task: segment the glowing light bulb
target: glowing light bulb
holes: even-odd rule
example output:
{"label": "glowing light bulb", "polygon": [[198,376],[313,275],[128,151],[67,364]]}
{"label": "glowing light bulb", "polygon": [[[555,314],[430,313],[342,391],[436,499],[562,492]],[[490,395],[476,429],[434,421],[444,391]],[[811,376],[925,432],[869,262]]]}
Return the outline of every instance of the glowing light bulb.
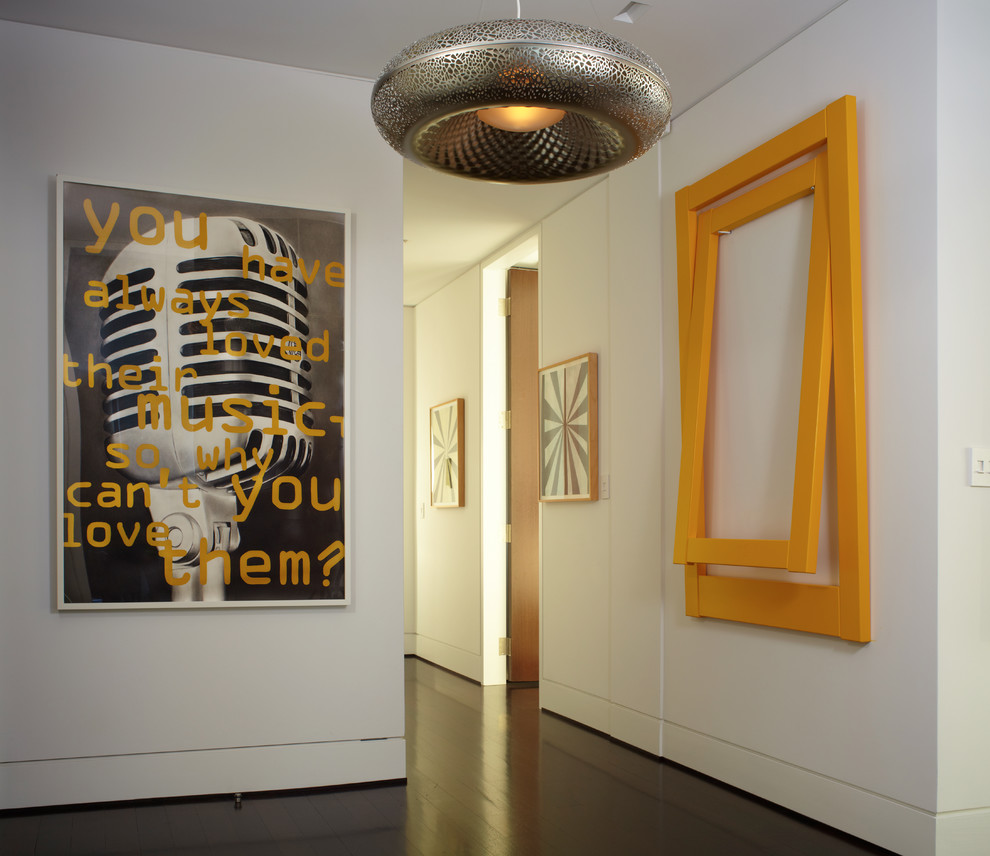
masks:
{"label": "glowing light bulb", "polygon": [[565,111],[560,109],[525,106],[507,106],[481,109],[475,112],[479,119],[490,126],[513,132],[529,132],[546,128],[560,121],[565,115]]}

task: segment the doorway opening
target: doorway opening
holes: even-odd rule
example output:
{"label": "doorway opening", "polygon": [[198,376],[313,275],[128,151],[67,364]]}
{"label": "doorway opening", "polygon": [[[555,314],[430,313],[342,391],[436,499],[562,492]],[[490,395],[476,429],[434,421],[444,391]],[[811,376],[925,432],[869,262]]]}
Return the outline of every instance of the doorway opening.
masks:
{"label": "doorway opening", "polygon": [[[540,647],[539,516],[537,487],[532,494],[537,506],[527,522],[535,540],[526,585],[511,582],[510,553],[516,535],[510,527],[510,428],[505,428],[510,408],[508,318],[503,315],[509,290],[510,269],[523,268],[537,272],[539,257],[539,235],[535,230],[482,267],[482,406],[483,410],[482,451],[482,590],[483,684],[538,680]],[[535,389],[539,353],[538,296],[532,310],[536,320],[531,334],[536,343],[531,388]],[[513,602],[516,598],[525,603],[525,619],[518,612],[513,620]],[[512,638],[512,623],[516,631],[525,630],[519,642]],[[530,470],[537,471],[538,459],[534,451]],[[528,432],[536,443],[538,428],[534,425]],[[527,493],[525,486],[516,485],[516,496]]]}
{"label": "doorway opening", "polygon": [[506,321],[507,345],[508,407],[509,412],[507,490],[509,527],[507,577],[508,681],[534,683],[539,680],[540,628],[539,545],[540,537],[539,490],[539,410],[536,381],[539,367],[539,294],[537,270],[514,267],[507,272],[508,308]]}

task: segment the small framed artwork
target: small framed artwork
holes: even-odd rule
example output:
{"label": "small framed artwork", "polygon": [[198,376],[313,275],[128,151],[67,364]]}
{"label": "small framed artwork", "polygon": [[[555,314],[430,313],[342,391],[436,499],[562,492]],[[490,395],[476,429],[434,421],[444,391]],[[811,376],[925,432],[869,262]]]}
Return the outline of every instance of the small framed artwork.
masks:
{"label": "small framed artwork", "polygon": [[430,408],[431,506],[441,508],[463,507],[465,494],[464,457],[464,398],[458,398]]}
{"label": "small framed artwork", "polygon": [[598,499],[598,425],[597,354],[589,353],[539,370],[540,432],[540,501],[593,501]]}

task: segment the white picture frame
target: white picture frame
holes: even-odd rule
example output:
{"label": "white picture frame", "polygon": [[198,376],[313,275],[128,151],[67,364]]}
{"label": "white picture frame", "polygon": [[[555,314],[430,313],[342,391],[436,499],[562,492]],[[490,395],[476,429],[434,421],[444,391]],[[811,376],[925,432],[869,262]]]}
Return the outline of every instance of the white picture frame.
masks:
{"label": "white picture frame", "polygon": [[349,396],[348,370],[350,214],[60,178],[57,182],[56,384],[57,556],[55,599],[58,610],[151,609],[343,605],[350,603],[351,574],[345,557],[348,451],[343,424]]}

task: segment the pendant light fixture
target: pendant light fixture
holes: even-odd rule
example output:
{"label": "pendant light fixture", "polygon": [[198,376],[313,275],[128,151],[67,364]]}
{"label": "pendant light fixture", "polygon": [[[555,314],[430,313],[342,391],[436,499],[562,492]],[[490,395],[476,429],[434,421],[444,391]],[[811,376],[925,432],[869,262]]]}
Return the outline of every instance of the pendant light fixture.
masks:
{"label": "pendant light fixture", "polygon": [[517,18],[460,25],[424,38],[406,48],[390,61],[372,90],[372,113],[380,133],[393,148],[417,163],[456,175],[495,182],[536,183],[578,178],[614,169],[644,154],[657,142],[669,121],[671,106],[669,85],[659,65],[636,47],[603,31],[584,26],[549,20],[528,20]]}

